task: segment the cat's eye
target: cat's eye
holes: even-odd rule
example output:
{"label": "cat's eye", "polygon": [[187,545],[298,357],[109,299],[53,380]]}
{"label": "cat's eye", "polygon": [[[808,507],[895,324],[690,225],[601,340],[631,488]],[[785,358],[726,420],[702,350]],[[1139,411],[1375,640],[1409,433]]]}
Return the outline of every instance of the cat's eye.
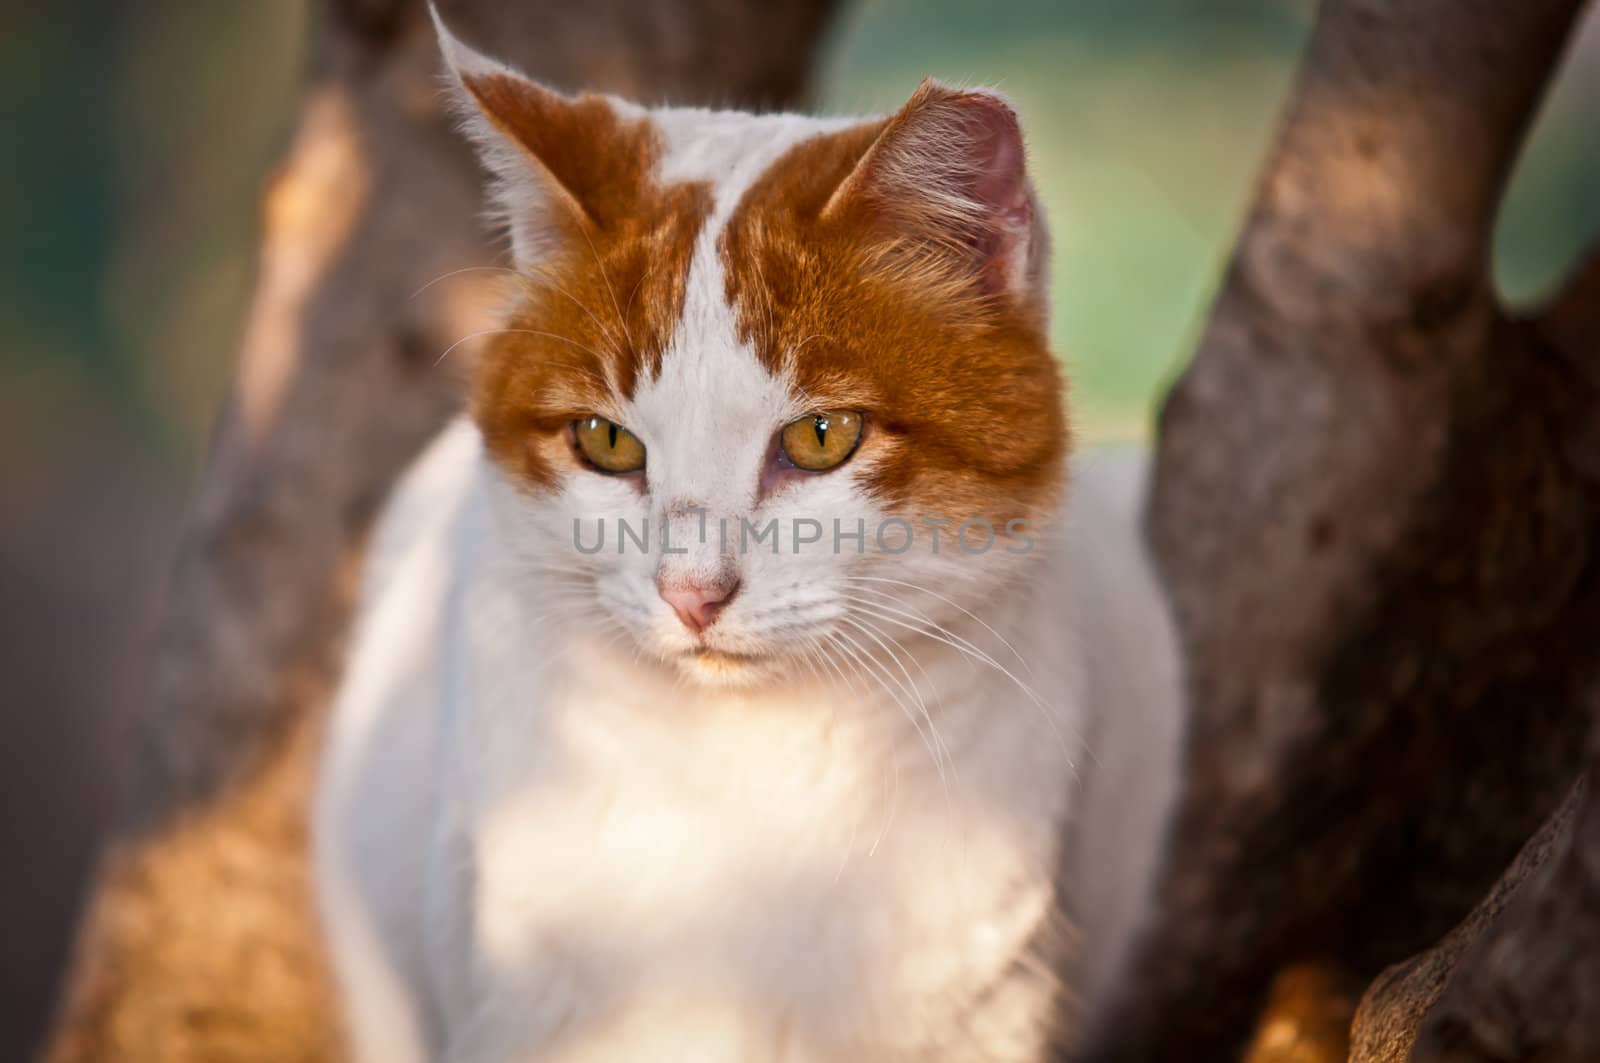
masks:
{"label": "cat's eye", "polygon": [[574,431],[578,447],[585,458],[598,470],[610,474],[623,474],[641,470],[645,464],[646,451],[642,442],[628,430],[604,418],[589,415],[574,422]]}
{"label": "cat's eye", "polygon": [[818,472],[837,467],[852,455],[861,438],[862,420],[858,413],[847,411],[830,411],[804,416],[785,426],[781,434],[782,455],[793,465],[802,470]]}

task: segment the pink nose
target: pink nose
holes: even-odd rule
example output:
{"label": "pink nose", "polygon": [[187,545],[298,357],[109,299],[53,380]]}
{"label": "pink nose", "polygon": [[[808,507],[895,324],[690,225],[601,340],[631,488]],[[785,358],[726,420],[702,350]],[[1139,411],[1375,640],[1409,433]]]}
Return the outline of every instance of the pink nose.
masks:
{"label": "pink nose", "polygon": [[699,634],[709,627],[734,596],[739,588],[740,580],[735,579],[711,583],[698,583],[658,585],[659,596],[672,608],[683,624],[694,634]]}

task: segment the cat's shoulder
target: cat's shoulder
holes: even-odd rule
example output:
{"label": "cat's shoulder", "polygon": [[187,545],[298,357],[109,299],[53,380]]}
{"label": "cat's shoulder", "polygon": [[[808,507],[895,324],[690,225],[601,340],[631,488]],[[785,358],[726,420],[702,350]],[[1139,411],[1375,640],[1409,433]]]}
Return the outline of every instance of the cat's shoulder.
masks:
{"label": "cat's shoulder", "polygon": [[1165,639],[1167,605],[1144,535],[1144,513],[1152,469],[1151,454],[1141,446],[1094,448],[1073,457],[1065,510],[1064,533],[1059,539],[1066,560],[1064,571],[1078,609],[1088,615],[1099,615],[1107,622],[1106,638],[1123,638],[1129,630],[1152,632]]}
{"label": "cat's shoulder", "polygon": [[476,489],[483,461],[483,443],[479,429],[467,416],[459,416],[442,429],[402,475],[388,497],[379,516],[368,551],[364,582],[368,600],[393,581],[395,570],[427,543],[438,543],[456,523]]}
{"label": "cat's shoulder", "polygon": [[1146,446],[1136,445],[1092,447],[1074,456],[1071,462],[1069,506],[1083,509],[1085,518],[1115,521],[1125,527],[1140,522],[1151,471],[1151,456]]}

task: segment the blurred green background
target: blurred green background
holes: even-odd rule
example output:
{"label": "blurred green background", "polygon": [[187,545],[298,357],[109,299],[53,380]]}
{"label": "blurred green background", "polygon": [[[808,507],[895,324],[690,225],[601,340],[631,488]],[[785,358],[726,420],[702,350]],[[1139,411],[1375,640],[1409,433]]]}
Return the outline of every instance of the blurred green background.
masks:
{"label": "blurred green background", "polygon": [[[93,839],[115,796],[110,779],[176,528],[227,381],[253,277],[258,192],[289,127],[305,45],[307,0],[66,2],[0,9],[0,110],[8,143],[0,183],[0,641],[7,738],[0,767],[0,851],[13,873],[0,877],[6,956],[0,963],[0,1059],[17,1058],[42,1023]],[[1017,101],[1030,137],[1032,167],[1055,231],[1055,340],[1070,368],[1078,422],[1090,439],[1138,439],[1149,431],[1153,399],[1195,342],[1314,14],[1311,0],[867,0],[847,5],[831,39],[819,86],[822,107],[838,113],[894,109],[924,75],[999,86]],[[1541,116],[1511,192],[1496,244],[1495,276],[1513,301],[1538,300],[1600,228],[1600,19],[1592,16]]]}

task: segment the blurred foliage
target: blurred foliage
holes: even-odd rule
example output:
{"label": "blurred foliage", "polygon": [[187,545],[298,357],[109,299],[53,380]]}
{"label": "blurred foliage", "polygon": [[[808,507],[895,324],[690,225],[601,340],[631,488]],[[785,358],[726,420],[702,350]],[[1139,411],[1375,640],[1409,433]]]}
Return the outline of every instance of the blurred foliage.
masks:
{"label": "blurred foliage", "polygon": [[[192,470],[226,383],[253,275],[257,192],[290,122],[303,55],[307,0],[228,4],[154,0],[114,5],[76,0],[54,6],[13,6],[0,17],[0,88],[14,163],[0,172],[0,291],[0,407],[9,438],[42,444],[88,407],[180,476]],[[825,64],[822,97],[829,111],[884,111],[899,105],[923,75],[998,86],[1017,100],[1030,135],[1032,167],[1055,232],[1055,339],[1071,369],[1080,424],[1091,437],[1129,437],[1146,432],[1152,397],[1195,341],[1312,19],[1310,0],[868,0],[845,8]],[[1497,248],[1499,282],[1517,300],[1544,293],[1600,225],[1599,47],[1588,47],[1573,61],[1547,107],[1510,198]]]}
{"label": "blurred foliage", "polygon": [[1503,293],[1516,304],[1532,303],[1551,294],[1569,267],[1600,234],[1600,6],[1592,5],[1585,26],[1544,106],[1513,180],[1500,218],[1495,251],[1496,278]]}
{"label": "blurred foliage", "polygon": [[18,165],[0,169],[0,292],[0,412],[5,418],[5,438],[49,450],[88,419],[161,462],[191,465],[221,398],[253,278],[258,189],[292,118],[303,48],[305,2],[197,4],[184,0],[140,0],[138,4],[70,0],[52,5],[12,5],[0,18],[0,92]]}

